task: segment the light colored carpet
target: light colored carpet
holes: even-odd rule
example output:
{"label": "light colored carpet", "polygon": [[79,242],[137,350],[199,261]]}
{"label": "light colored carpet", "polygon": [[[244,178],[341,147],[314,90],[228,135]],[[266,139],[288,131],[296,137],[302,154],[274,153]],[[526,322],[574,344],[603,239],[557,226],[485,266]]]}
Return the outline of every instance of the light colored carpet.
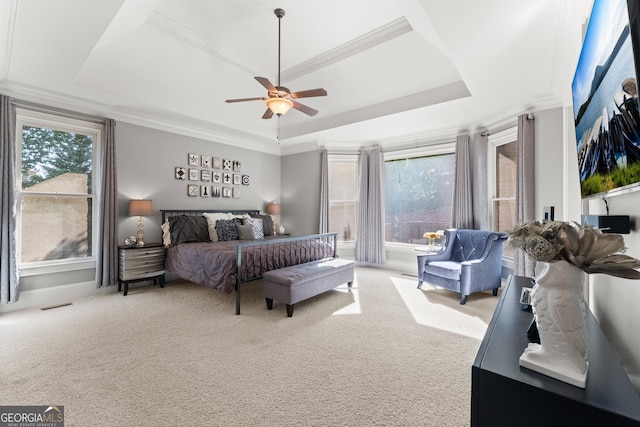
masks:
{"label": "light colored carpet", "polygon": [[46,310],[29,310],[0,314],[0,405],[65,405],[66,426],[453,426],[469,425],[470,412],[471,365],[498,299],[488,292],[471,296],[465,306],[459,306],[456,293],[427,287],[418,291],[416,278],[381,269],[357,268],[353,292],[344,286],[296,305],[293,317],[287,319],[284,306],[276,302],[272,311],[267,311],[258,281],[244,287],[241,316],[234,315],[234,297],[186,282],[169,283],[164,289],[146,284],[133,284],[127,297],[117,293],[77,299],[69,306]]}

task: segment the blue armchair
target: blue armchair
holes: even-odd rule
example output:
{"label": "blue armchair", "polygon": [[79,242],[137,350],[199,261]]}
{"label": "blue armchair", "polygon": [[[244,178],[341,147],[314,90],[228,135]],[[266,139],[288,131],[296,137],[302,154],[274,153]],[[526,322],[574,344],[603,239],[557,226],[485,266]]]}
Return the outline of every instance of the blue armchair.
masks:
{"label": "blue armchair", "polygon": [[492,290],[495,297],[501,285],[501,271],[504,242],[507,238],[506,234],[492,231],[461,229],[445,230],[446,243],[442,251],[436,254],[418,255],[418,288],[421,289],[423,282],[442,287],[460,293],[460,304],[465,304],[468,297],[471,293],[488,290]]}

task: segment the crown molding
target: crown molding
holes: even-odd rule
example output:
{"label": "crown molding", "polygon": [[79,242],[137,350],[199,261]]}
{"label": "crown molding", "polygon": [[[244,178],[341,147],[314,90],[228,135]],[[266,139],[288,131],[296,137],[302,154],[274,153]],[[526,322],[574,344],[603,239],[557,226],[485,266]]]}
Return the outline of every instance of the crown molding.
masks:
{"label": "crown molding", "polygon": [[193,119],[186,118],[182,118],[176,115],[171,115],[168,117],[151,117],[144,114],[132,112],[118,112],[111,115],[115,120],[159,130],[209,141],[268,154],[280,155],[280,147],[277,142],[266,138],[262,138],[251,134],[246,134],[230,128],[215,128],[209,123]]}
{"label": "crown molding", "polygon": [[27,86],[0,81],[0,92],[8,96],[24,101],[37,103],[60,109],[91,115],[111,118],[115,120],[168,132],[215,142],[232,146],[270,154],[280,155],[280,147],[277,141],[233,129],[215,125],[204,121],[172,113],[152,115],[131,110],[122,109],[114,110],[106,105],[98,103],[94,100],[89,100],[37,89]]}
{"label": "crown molding", "polygon": [[280,135],[284,139],[299,137],[316,132],[364,121],[411,110],[467,97],[472,96],[463,81],[457,81],[452,83],[386,101],[322,118],[318,118],[308,122],[281,130]]}
{"label": "crown molding", "polygon": [[407,33],[413,31],[413,29],[408,21],[404,16],[385,25],[322,54],[301,63],[281,72],[282,81],[291,81],[356,55],[362,52],[382,44]]}
{"label": "crown molding", "polygon": [[[281,72],[281,79],[287,81],[293,80],[372,48],[414,30],[406,18],[402,17],[322,54],[301,63]],[[252,75],[271,75],[273,73],[255,64],[190,30],[155,11],[146,22],[152,27],[193,47],[214,55],[236,66]]]}
{"label": "crown molding", "polygon": [[207,53],[211,54],[245,71],[251,75],[264,75],[271,76],[273,71],[268,71],[254,63],[230,51],[181,25],[178,24],[167,17],[156,12],[153,12],[147,21],[150,26],[160,31],[169,36],[182,41],[188,45]]}
{"label": "crown molding", "polygon": [[280,145],[280,153],[282,156],[318,150],[321,147],[318,141],[306,141],[308,142],[299,143],[288,145]]}

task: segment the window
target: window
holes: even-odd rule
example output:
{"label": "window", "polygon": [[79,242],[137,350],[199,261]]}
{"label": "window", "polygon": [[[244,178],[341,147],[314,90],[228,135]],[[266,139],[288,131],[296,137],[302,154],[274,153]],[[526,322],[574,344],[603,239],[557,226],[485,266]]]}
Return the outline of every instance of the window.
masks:
{"label": "window", "polygon": [[385,162],[386,192],[385,196],[386,210],[386,226],[385,233],[387,242],[412,243],[424,244],[427,240],[422,237],[425,232],[441,230],[450,227],[451,221],[451,208],[455,170],[455,155],[449,152],[445,153],[418,157],[390,159]]}
{"label": "window", "polygon": [[[515,134],[511,131],[490,139],[492,150],[491,168],[493,173],[492,183],[493,187],[491,202],[492,229],[496,231],[507,231],[513,229],[515,222],[516,169],[516,149]],[[504,256],[513,256],[513,251],[505,246]]]}
{"label": "window", "polygon": [[345,156],[330,155],[328,160],[329,166],[329,195],[330,213],[329,224],[331,232],[338,232],[338,241],[356,241],[357,188],[357,156]]}
{"label": "window", "polygon": [[95,258],[96,225],[96,154],[102,130],[102,125],[19,109],[17,113],[16,143],[19,160],[17,181],[19,210],[18,221],[18,243],[19,261],[21,265],[51,264],[91,258]]}

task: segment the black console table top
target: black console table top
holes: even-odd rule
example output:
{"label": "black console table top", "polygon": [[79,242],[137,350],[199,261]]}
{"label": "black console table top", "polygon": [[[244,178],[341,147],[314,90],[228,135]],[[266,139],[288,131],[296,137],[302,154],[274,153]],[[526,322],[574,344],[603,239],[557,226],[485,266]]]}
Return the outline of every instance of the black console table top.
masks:
{"label": "black console table top", "polygon": [[519,298],[522,287],[532,287],[531,278],[511,276],[502,294],[472,367],[472,403],[471,426],[543,425],[547,426],[558,425],[640,425],[640,397],[620,363],[618,355],[612,349],[591,312],[587,313],[589,372],[585,389],[579,388],[531,370],[519,366],[519,358],[528,344],[526,332],[533,318],[533,313],[521,309]]}

